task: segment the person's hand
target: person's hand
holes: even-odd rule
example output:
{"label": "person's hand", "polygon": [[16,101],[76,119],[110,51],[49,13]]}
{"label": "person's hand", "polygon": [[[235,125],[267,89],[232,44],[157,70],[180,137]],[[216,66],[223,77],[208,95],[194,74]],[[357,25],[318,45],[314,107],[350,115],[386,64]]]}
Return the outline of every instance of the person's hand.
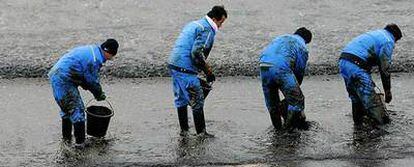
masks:
{"label": "person's hand", "polygon": [[210,74],[206,76],[206,79],[208,83],[216,81],[215,80],[215,75],[214,74]]}
{"label": "person's hand", "polygon": [[106,96],[103,92],[101,95],[95,98],[97,101],[102,101],[106,99]]}
{"label": "person's hand", "polygon": [[386,91],[385,92],[385,101],[386,103],[390,103],[392,99],[392,94],[390,90]]}
{"label": "person's hand", "polygon": [[84,84],[82,84],[80,85],[83,90],[88,90],[88,87]]}

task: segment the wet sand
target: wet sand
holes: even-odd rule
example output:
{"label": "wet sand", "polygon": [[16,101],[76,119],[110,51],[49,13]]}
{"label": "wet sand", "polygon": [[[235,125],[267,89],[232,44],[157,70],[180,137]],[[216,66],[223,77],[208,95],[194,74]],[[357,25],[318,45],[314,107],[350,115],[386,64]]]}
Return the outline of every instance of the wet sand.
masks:
{"label": "wet sand", "polygon": [[309,68],[309,74],[337,74],[336,62],[340,51],[346,43],[359,34],[373,29],[382,28],[388,23],[393,22],[399,24],[405,36],[396,44],[392,71],[413,72],[414,63],[413,59],[414,29],[414,3],[410,0],[396,0],[392,1],[380,0],[351,0],[347,1],[339,0],[297,0],[293,1],[275,0],[243,0],[233,1],[211,0],[202,1],[182,0],[167,1],[163,0],[126,0],[118,2],[107,0],[100,1],[96,0],[85,1],[81,0],[3,0],[0,4],[0,77],[4,78],[25,77],[44,77],[49,69],[63,53],[77,45],[102,42],[107,38],[112,37],[118,39],[120,46],[118,58],[103,69],[103,74],[120,77],[139,77],[168,76],[168,71],[165,64],[174,42],[182,28],[186,23],[203,17],[213,5],[222,4],[228,9],[229,17],[221,31],[217,34],[215,43],[209,60],[217,74],[227,76],[241,75],[258,76],[257,61],[262,50],[275,36],[287,33],[293,33],[296,28],[306,26],[314,32],[314,37],[310,45]]}
{"label": "wet sand", "polygon": [[[207,100],[205,112],[208,131],[215,134],[216,138],[202,139],[193,135],[184,138],[179,136],[179,125],[173,103],[170,78],[137,79],[103,79],[103,86],[115,111],[106,138],[100,141],[90,139],[91,146],[81,153],[63,145],[60,139],[60,119],[58,115],[58,108],[53,99],[49,84],[43,79],[26,79],[0,80],[0,105],[2,109],[0,120],[0,166],[117,166],[140,165],[163,165],[167,166],[186,165],[252,165],[265,166],[269,165],[292,166],[411,166],[414,161],[414,128],[413,93],[414,78],[412,74],[393,74],[393,101],[388,107],[391,111],[392,123],[384,127],[382,131],[354,130],[349,103],[342,79],[337,76],[318,76],[305,78],[302,88],[306,99],[306,115],[312,126],[308,131],[297,131],[293,133],[274,132],[265,107],[259,79],[247,77],[231,77],[219,78]],[[92,97],[90,93],[82,92],[85,102]],[[190,114],[190,133],[195,134]]]}

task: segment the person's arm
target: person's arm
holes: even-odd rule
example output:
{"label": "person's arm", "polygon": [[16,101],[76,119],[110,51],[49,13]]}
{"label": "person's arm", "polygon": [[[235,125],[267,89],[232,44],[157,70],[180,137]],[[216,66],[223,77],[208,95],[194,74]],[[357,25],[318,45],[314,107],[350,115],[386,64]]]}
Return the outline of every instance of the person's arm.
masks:
{"label": "person's arm", "polygon": [[297,75],[296,76],[297,80],[299,84],[300,85],[301,85],[303,80],[304,74],[302,73]]}
{"label": "person's arm", "polygon": [[385,102],[389,103],[392,99],[391,90],[391,76],[389,70],[391,63],[391,57],[393,50],[393,45],[390,43],[386,43],[381,49],[378,59],[379,70],[381,77],[383,87],[385,94]]}
{"label": "person's arm", "polygon": [[209,51],[208,49],[207,51],[205,46],[207,41],[208,41],[211,34],[208,30],[204,30],[200,28],[197,28],[196,33],[197,33],[196,38],[193,45],[191,53],[192,60],[196,67],[203,71],[206,74],[208,82],[211,82],[215,80],[215,79],[214,75],[210,66],[206,61],[206,59],[208,55],[205,54],[209,52]]}
{"label": "person's arm", "polygon": [[308,58],[308,53],[306,49],[305,51],[296,52],[299,53],[299,54],[296,61],[295,67],[295,71],[294,73],[297,80],[299,84],[300,85],[301,85],[305,74],[307,60]]}
{"label": "person's arm", "polygon": [[87,78],[89,90],[97,100],[102,100],[106,99],[104,97],[105,95],[102,89],[102,87],[100,83],[99,74],[92,74],[88,76],[87,77]]}
{"label": "person's arm", "polygon": [[97,65],[89,64],[89,66],[86,70],[84,75],[87,89],[92,93],[96,100],[103,100],[105,99],[105,95],[102,89],[102,87],[100,83],[100,78],[99,73],[100,69],[100,65]]}

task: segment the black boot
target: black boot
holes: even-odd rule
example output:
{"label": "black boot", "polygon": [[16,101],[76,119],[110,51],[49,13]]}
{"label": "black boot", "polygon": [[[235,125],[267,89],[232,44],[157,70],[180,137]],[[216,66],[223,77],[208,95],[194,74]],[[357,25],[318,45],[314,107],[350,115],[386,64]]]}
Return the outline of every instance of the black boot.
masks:
{"label": "black boot", "polygon": [[306,116],[303,110],[302,113],[301,111],[298,119],[297,128],[301,130],[309,130],[310,125],[309,122],[306,121]]}
{"label": "black boot", "polygon": [[390,123],[390,120],[386,106],[382,99],[380,94],[375,94],[374,97],[374,102],[373,106],[375,107],[370,108],[369,113],[368,113],[370,118],[371,117],[378,125],[382,125]]}
{"label": "black boot", "polygon": [[281,117],[281,113],[280,113],[279,109],[272,109],[270,110],[269,111],[270,117],[273,125],[275,129],[280,130],[282,127]]}
{"label": "black boot", "polygon": [[64,141],[68,143],[70,143],[72,139],[72,123],[70,119],[68,118],[63,118],[62,121],[62,136]]}
{"label": "black boot", "polygon": [[303,125],[300,124],[305,124],[306,118],[304,115],[303,110],[302,112],[288,111],[287,114],[285,122],[285,128],[290,132],[297,128],[301,129]]}
{"label": "black boot", "polygon": [[296,124],[294,124],[296,121],[295,112],[292,111],[288,111],[287,114],[286,118],[284,122],[284,123],[286,130],[290,132],[294,130],[295,129],[294,125]]}
{"label": "black boot", "polygon": [[286,122],[287,118],[288,106],[286,99],[282,100],[279,104],[279,108],[280,108],[279,110],[284,121]]}
{"label": "black boot", "polygon": [[362,107],[362,104],[358,103],[352,103],[352,114],[355,127],[356,126],[361,126],[363,123],[363,118],[365,115],[366,110],[365,112],[363,105]]}
{"label": "black boot", "polygon": [[80,148],[81,149],[85,147],[85,122],[78,122],[74,123],[74,134],[76,143],[75,146],[76,148]]}
{"label": "black boot", "polygon": [[179,121],[179,123],[181,130],[180,135],[183,136],[188,132],[189,128],[188,121],[187,110],[187,106],[183,106],[185,107],[181,107],[177,108],[178,117]]}
{"label": "black boot", "polygon": [[373,126],[380,125],[384,125],[384,117],[385,113],[384,115],[385,109],[381,106],[373,106],[375,107],[371,107],[368,111],[368,116],[373,120],[375,125]]}
{"label": "black boot", "polygon": [[391,119],[390,118],[387,110],[385,110],[383,118],[384,124],[387,124],[391,122]]}
{"label": "black boot", "polygon": [[202,88],[204,97],[205,100],[211,90],[213,88],[207,83],[208,82],[204,80],[200,78],[199,77],[200,84]]}
{"label": "black boot", "polygon": [[205,120],[203,111],[202,109],[199,111],[194,111],[193,109],[193,115],[194,119],[195,127],[197,134],[205,135],[203,136],[205,137],[214,137],[214,135],[207,133],[206,130]]}

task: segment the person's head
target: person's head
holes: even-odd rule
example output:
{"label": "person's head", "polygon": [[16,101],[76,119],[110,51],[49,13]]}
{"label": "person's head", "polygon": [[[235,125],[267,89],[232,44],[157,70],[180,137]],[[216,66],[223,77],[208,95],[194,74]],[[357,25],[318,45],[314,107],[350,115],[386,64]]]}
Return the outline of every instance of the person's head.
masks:
{"label": "person's head", "polygon": [[107,39],[106,41],[101,44],[101,48],[104,52],[104,56],[106,60],[111,60],[117,53],[118,48],[119,46],[118,42],[114,39]]}
{"label": "person's head", "polygon": [[207,16],[211,18],[216,24],[218,28],[220,28],[225,20],[227,19],[227,12],[224,8],[224,6],[214,6],[207,14]]}
{"label": "person's head", "polygon": [[304,27],[300,27],[302,28],[297,29],[294,34],[301,36],[304,40],[306,44],[310,43],[311,39],[312,39],[312,35],[311,31],[310,31]]}
{"label": "person's head", "polygon": [[396,24],[393,23],[391,24],[386,25],[386,27],[384,29],[391,33],[394,37],[394,40],[395,42],[402,38],[402,33],[400,29]]}

